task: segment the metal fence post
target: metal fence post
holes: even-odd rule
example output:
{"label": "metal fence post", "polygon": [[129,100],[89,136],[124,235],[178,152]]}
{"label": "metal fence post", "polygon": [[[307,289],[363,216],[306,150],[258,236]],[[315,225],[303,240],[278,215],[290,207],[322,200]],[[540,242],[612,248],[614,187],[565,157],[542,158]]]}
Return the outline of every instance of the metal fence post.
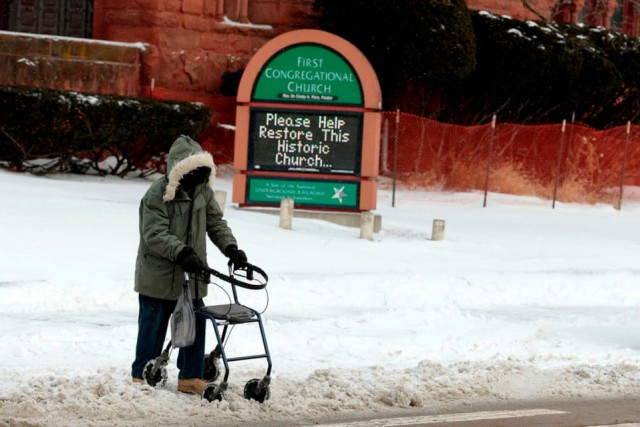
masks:
{"label": "metal fence post", "polygon": [[489,181],[490,169],[492,158],[493,147],[495,135],[496,121],[496,115],[494,114],[492,118],[491,131],[489,146],[489,150],[486,168],[485,175],[485,183],[484,196],[483,207],[486,207]]}
{"label": "metal fence post", "polygon": [[383,121],[382,128],[382,142],[381,153],[382,157],[381,161],[383,174],[389,175],[389,120],[385,117]]}
{"label": "metal fence post", "polygon": [[558,152],[555,181],[554,186],[553,197],[552,208],[555,208],[557,190],[559,183],[559,178],[561,166],[561,162],[564,145],[564,140],[566,128],[566,120],[563,120],[562,124],[560,146]]}
{"label": "metal fence post", "polygon": [[396,118],[395,122],[396,126],[395,132],[394,151],[393,179],[392,184],[392,207],[395,207],[396,183],[397,177],[398,149],[399,130],[400,116],[400,111],[398,108],[396,111]]}
{"label": "metal fence post", "polygon": [[617,209],[620,210],[622,205],[623,193],[624,180],[628,158],[628,147],[630,136],[630,128],[632,122],[628,121],[626,131],[625,145],[624,147],[623,162],[621,170],[620,182],[619,193],[619,199]]}

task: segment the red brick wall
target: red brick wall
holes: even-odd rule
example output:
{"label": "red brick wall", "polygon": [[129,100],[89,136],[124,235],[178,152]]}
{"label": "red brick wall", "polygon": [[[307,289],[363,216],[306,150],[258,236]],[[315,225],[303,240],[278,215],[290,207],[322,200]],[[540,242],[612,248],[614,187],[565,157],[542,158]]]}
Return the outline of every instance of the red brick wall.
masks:
{"label": "red brick wall", "polygon": [[[148,43],[149,48],[144,55],[141,82],[145,91],[149,91],[153,82],[154,88],[180,96],[217,97],[222,95],[220,88],[224,73],[243,69],[255,51],[273,37],[283,32],[298,28],[313,28],[315,15],[314,0],[122,0],[116,1],[94,0],[94,38],[119,41]],[[516,19],[540,19],[524,6],[522,0],[467,0],[470,9],[491,11],[495,13],[509,15]],[[527,0],[528,4],[546,19],[551,19],[559,0]],[[576,10],[581,11],[586,0],[574,0]],[[609,12],[617,5],[616,0],[609,0]]]}
{"label": "red brick wall", "polygon": [[502,15],[508,15],[516,19],[531,19],[535,17],[535,15],[527,11],[523,6],[521,0],[468,0],[467,3],[468,7],[473,10],[485,10]]}
{"label": "red brick wall", "polygon": [[117,2],[105,0],[95,0],[94,37],[109,40],[146,42],[150,46],[143,59],[142,85],[149,90],[153,79],[154,88],[183,97],[212,97],[221,96],[220,87],[223,74],[243,69],[255,51],[274,36],[291,29],[313,27],[313,0],[121,0]]}
{"label": "red brick wall", "polygon": [[233,156],[233,131],[219,125],[235,124],[235,103],[233,98],[222,98],[221,86],[223,75],[227,72],[234,72],[244,69],[255,52],[270,39],[284,32],[299,28],[313,28],[314,0],[94,0],[94,38],[101,39],[145,43],[149,46],[142,56],[141,94],[158,98],[201,102],[214,110],[211,126],[199,138],[204,148],[213,153],[217,162],[226,163],[231,161]]}
{"label": "red brick wall", "polygon": [[[536,20],[540,19],[539,15],[550,21],[555,17],[560,18],[557,14],[559,6],[558,5],[563,3],[562,0],[527,0],[527,2],[536,13],[524,7],[522,0],[467,0],[468,7],[473,10],[486,10],[498,14],[511,16],[513,18],[523,20],[531,19]],[[605,4],[600,0],[573,0],[571,8],[575,10],[574,18],[575,20],[586,5],[584,20],[586,24],[593,25],[601,25],[608,28],[610,23],[609,20],[613,12],[618,5],[618,1],[622,4],[622,0],[605,0]],[[564,4],[564,8],[570,5]]]}
{"label": "red brick wall", "polygon": [[[216,125],[235,123],[233,103],[222,99],[221,83],[224,73],[243,70],[253,54],[270,39],[284,32],[299,28],[313,28],[315,13],[313,0],[94,0],[94,38],[117,41],[148,43],[148,47],[142,56],[141,93],[157,97],[201,102],[214,108],[212,127],[202,136],[208,146],[223,140],[225,146],[231,144],[232,132]],[[516,19],[539,19],[536,15],[523,6],[522,0],[468,0],[469,9],[488,10],[495,13],[509,15]],[[528,0],[529,4],[546,19],[550,18],[557,0]],[[577,10],[581,10],[585,0],[575,0]],[[217,153],[221,158],[230,153]]]}
{"label": "red brick wall", "polygon": [[[497,14],[506,15],[510,16],[515,19],[525,20],[530,19],[539,19],[536,15],[524,7],[522,0],[468,0],[467,3],[469,8],[473,10],[487,10]],[[551,15],[551,11],[555,8],[558,0],[528,0],[528,4],[539,14],[545,17],[545,19],[549,19]],[[574,0],[579,11],[582,7],[584,0]]]}

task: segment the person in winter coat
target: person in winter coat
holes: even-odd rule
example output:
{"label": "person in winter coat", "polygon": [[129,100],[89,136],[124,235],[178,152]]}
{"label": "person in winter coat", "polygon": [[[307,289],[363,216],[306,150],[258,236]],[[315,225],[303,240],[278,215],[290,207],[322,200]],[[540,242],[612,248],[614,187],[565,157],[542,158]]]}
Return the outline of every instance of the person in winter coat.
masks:
{"label": "person in winter coat", "polygon": [[[135,290],[139,295],[138,333],[135,360],[132,365],[132,380],[136,383],[144,383],[144,368],[147,363],[161,354],[170,318],[184,284],[184,273],[191,273],[191,293],[195,309],[204,306],[203,299],[207,294],[207,281],[202,271],[207,259],[206,242],[207,236],[220,251],[228,257],[234,268],[243,266],[248,260],[244,251],[238,249],[237,241],[224,219],[211,187],[214,181],[215,167],[211,154],[203,151],[199,144],[188,136],[179,136],[171,146],[168,157],[167,175],[155,181],[142,198],[139,208],[139,229],[140,237],[135,270]],[[178,390],[182,392],[202,394],[206,383],[202,378],[204,369],[205,321],[196,316],[196,341],[189,347],[180,348],[177,361],[178,374]]]}

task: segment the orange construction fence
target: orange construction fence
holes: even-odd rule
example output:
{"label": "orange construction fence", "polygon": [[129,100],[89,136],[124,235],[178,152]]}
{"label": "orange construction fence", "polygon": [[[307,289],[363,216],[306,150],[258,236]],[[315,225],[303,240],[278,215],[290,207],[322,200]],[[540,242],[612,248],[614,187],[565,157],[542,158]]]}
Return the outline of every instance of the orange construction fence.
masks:
{"label": "orange construction fence", "polygon": [[399,112],[384,112],[383,118],[381,164],[381,174],[396,177],[403,185],[459,191],[478,190],[524,195],[531,195],[568,202],[600,202],[615,203],[620,200],[623,185],[640,185],[640,126],[627,125],[600,131],[584,125],[563,123],[547,125],[523,125],[494,122],[479,126],[462,126],[443,123],[418,116]]}

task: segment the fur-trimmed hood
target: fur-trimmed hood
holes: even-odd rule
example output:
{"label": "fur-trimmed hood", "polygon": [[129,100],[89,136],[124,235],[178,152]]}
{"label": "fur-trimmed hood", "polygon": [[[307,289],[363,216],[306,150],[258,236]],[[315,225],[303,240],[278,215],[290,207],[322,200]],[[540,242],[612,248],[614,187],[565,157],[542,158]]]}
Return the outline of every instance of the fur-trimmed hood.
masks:
{"label": "fur-trimmed hood", "polygon": [[211,154],[202,150],[201,146],[194,140],[188,136],[180,135],[172,145],[169,152],[167,164],[167,176],[168,182],[163,199],[166,202],[174,199],[178,187],[183,176],[192,171],[200,167],[207,167],[211,169],[211,173],[209,179],[209,185],[213,186],[215,179],[216,168]]}

